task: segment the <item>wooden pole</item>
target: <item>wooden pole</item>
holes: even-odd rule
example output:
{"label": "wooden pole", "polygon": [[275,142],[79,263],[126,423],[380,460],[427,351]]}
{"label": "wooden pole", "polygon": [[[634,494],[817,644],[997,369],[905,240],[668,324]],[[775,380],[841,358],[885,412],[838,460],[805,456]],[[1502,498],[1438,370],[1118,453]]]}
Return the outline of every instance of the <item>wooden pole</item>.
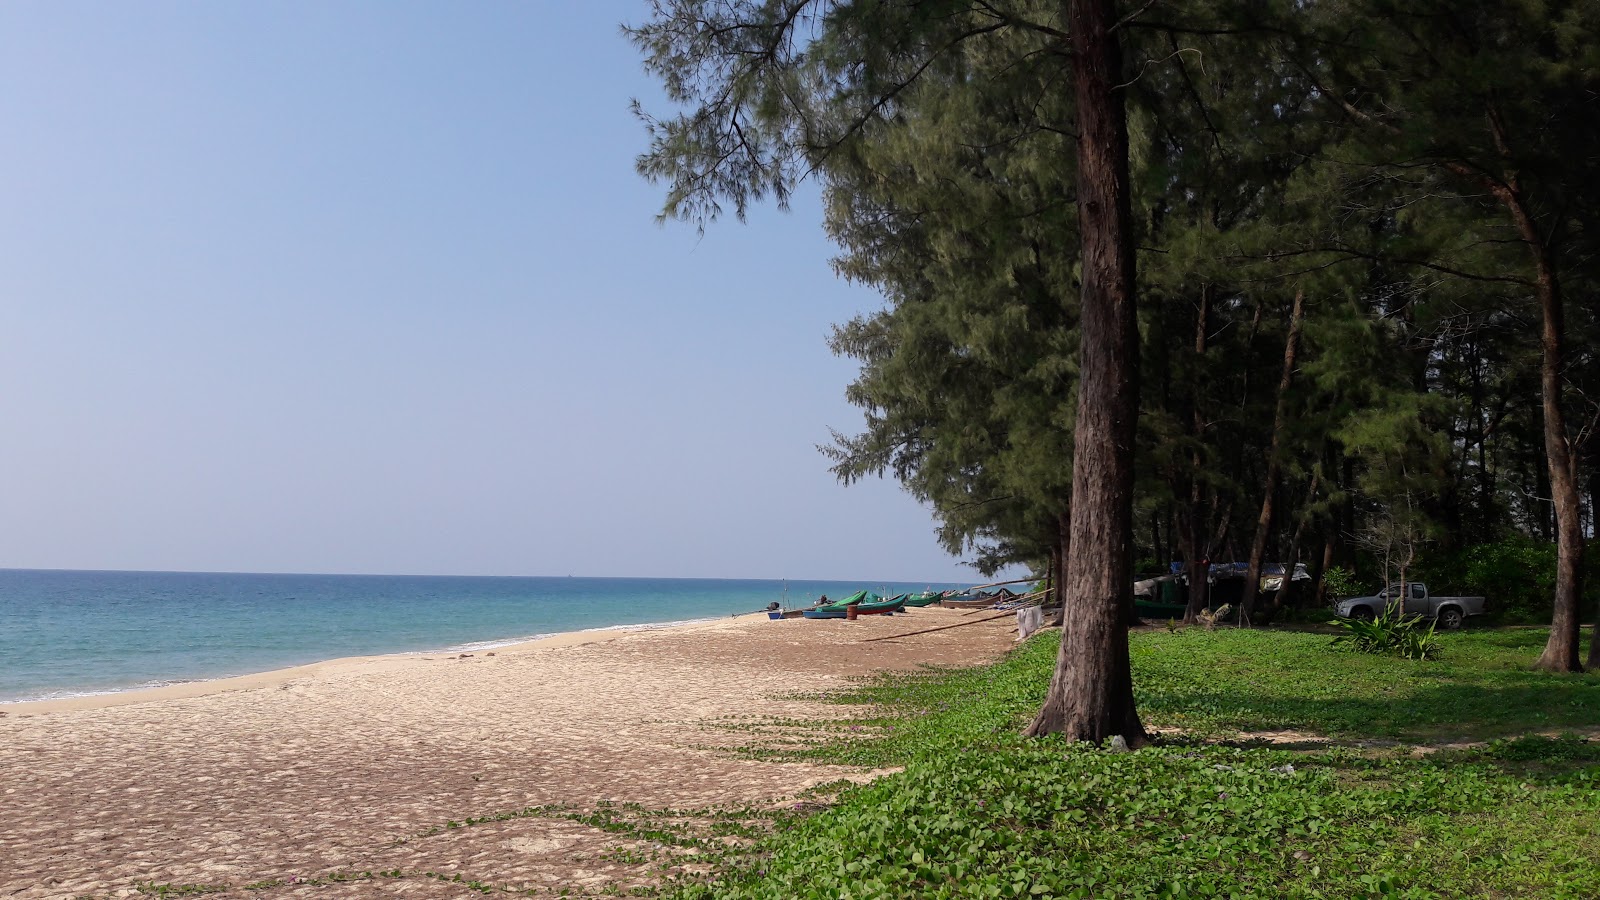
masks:
{"label": "wooden pole", "polygon": [[1030,577],[1014,580],[978,585],[954,592],[948,591],[943,593],[957,593],[977,590],[985,588],[1002,586],[1014,584],[1028,583],[1037,582],[1037,578]]}
{"label": "wooden pole", "polygon": [[[1028,605],[1032,605],[1034,601],[1042,601],[1047,595],[1051,593],[1050,589],[1044,590],[1024,595],[1020,595],[1004,602],[1012,602],[1027,601]],[[967,610],[963,615],[970,615],[979,612],[986,612],[993,607]],[[1009,611],[1014,611],[1022,607],[1014,607]]]}
{"label": "wooden pole", "polygon": [[888,640],[918,635],[997,620],[997,619],[1011,617],[1014,611],[1008,610],[996,616],[971,622],[964,622],[906,633],[871,638],[860,641],[861,643]]}

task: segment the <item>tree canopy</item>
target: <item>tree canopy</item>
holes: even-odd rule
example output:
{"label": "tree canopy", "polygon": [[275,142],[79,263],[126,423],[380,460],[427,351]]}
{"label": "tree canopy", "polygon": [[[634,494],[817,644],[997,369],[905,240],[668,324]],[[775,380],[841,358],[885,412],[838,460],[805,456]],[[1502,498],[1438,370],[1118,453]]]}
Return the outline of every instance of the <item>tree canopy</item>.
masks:
{"label": "tree canopy", "polygon": [[[1129,238],[1136,249],[1136,343],[1120,355],[1136,367],[1137,427],[1130,447],[1130,550],[1150,573],[1178,560],[1202,583],[1208,560],[1306,562],[1317,577],[1330,566],[1378,572],[1391,550],[1452,579],[1446,564],[1478,544],[1525,539],[1556,543],[1558,570],[1543,614],[1556,617],[1545,666],[1576,669],[1586,537],[1593,534],[1600,483],[1600,302],[1600,1],[1524,3],[1369,0],[1158,0],[1109,7],[1116,73],[1105,94],[1125,118]],[[1080,14],[1096,3],[986,0],[657,0],[650,21],[629,30],[679,110],[647,121],[653,138],[639,170],[668,186],[664,215],[703,223],[768,198],[783,204],[804,178],[820,183],[839,274],[880,291],[885,307],[838,326],[831,346],[862,365],[848,396],[867,418],[823,447],[843,481],[889,473],[934,510],[942,543],[953,552],[972,551],[984,572],[1020,562],[1041,572],[1070,558],[1089,272],[1100,263],[1082,192],[1095,114],[1084,105]],[[1245,611],[1258,622],[1317,595],[1284,592]]]}

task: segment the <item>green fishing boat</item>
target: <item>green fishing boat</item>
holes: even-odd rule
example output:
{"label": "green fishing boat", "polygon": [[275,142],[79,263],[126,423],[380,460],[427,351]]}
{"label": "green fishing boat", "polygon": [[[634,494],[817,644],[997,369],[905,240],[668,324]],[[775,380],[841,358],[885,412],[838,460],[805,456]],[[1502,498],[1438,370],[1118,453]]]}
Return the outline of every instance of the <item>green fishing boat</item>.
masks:
{"label": "green fishing boat", "polygon": [[886,614],[903,611],[905,607],[905,600],[903,595],[872,603],[861,603],[856,606],[858,615]]}
{"label": "green fishing boat", "polygon": [[857,615],[883,614],[903,610],[905,606],[904,597],[898,597],[886,599],[871,591],[863,590],[850,595],[839,601],[817,608],[824,612],[845,612],[849,606],[856,606]]}
{"label": "green fishing boat", "polygon": [[942,597],[939,592],[927,591],[916,595],[905,595],[905,606],[908,608],[920,608],[930,606],[938,605]]}

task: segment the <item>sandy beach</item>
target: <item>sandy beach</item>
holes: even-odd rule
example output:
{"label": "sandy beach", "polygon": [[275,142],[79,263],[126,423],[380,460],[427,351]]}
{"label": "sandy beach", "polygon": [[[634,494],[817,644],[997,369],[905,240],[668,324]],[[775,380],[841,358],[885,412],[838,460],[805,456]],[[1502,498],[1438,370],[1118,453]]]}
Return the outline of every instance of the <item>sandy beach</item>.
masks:
{"label": "sandy beach", "polygon": [[[474,654],[359,658],[133,693],[0,707],[0,898],[103,898],[155,894],[157,885],[205,887],[209,897],[456,897],[482,894],[448,876],[504,889],[595,893],[652,883],[666,865],[649,842],[560,817],[530,816],[453,829],[447,824],[564,803],[579,815],[616,803],[650,808],[773,807],[818,784],[873,775],[855,768],[738,758],[724,749],[750,743],[751,733],[734,726],[753,717],[820,718],[845,714],[841,707],[793,697],[794,692],[825,690],[872,671],[982,663],[1012,645],[1012,617],[887,642],[863,640],[990,617],[927,608],[857,621],[769,620],[759,615],[659,630],[582,632]],[[349,881],[329,880],[365,872],[394,874]]]}

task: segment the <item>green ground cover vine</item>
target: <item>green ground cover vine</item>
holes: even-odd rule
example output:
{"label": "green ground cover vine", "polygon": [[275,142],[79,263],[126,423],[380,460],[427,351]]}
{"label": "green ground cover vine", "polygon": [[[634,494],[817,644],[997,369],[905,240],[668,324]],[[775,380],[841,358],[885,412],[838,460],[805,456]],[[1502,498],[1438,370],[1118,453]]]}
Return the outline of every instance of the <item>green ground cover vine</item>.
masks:
{"label": "green ground cover vine", "polygon": [[[1527,672],[1528,649],[1544,643],[1538,631],[1471,632],[1441,636],[1442,660],[1427,663],[1330,651],[1328,634],[1267,631],[1139,633],[1132,642],[1135,677],[1147,723],[1182,731],[1155,747],[1119,754],[1018,737],[1020,722],[1039,702],[1056,650],[1055,638],[1042,636],[992,666],[879,677],[826,699],[861,709],[861,715],[831,725],[835,737],[795,755],[872,766],[904,766],[903,771],[844,792],[825,810],[779,822],[775,834],[726,859],[715,877],[672,887],[679,900],[711,898],[1202,897],[1492,897],[1591,898],[1600,895],[1600,838],[1592,824],[1600,814],[1600,744],[1575,736],[1525,736],[1530,732],[1600,725],[1600,678]],[[1356,743],[1303,753],[1272,746],[1200,741],[1266,729],[1295,730]],[[1414,757],[1408,745],[1446,738],[1495,740]]]}

